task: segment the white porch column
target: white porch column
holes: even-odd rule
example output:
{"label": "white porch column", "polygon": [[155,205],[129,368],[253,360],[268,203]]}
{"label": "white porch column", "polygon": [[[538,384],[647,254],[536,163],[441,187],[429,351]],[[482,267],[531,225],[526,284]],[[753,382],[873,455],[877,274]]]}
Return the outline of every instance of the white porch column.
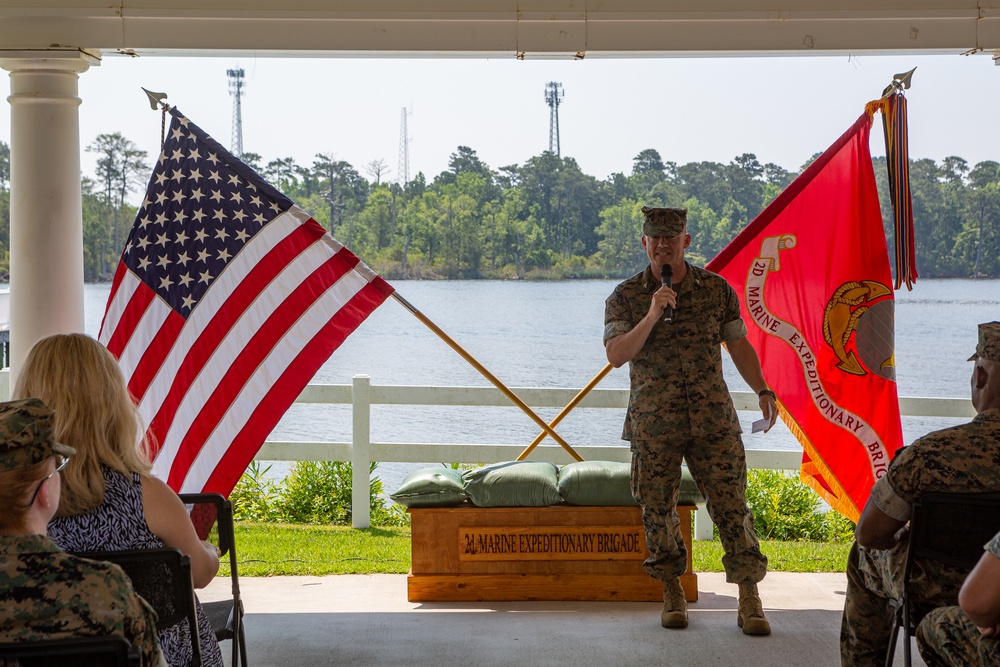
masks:
{"label": "white porch column", "polygon": [[11,133],[10,260],[11,310],[10,354],[12,387],[16,379],[18,369],[35,341],[56,333],[80,332],[84,331],[82,212],[78,80],[78,74],[99,63],[100,57],[79,49],[68,50],[0,51],[0,67],[11,72]]}

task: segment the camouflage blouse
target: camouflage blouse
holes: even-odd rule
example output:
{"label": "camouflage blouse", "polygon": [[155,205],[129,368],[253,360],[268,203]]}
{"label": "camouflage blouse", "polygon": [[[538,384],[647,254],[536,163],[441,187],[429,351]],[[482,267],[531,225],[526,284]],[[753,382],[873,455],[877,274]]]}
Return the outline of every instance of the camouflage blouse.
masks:
{"label": "camouflage blouse", "polygon": [[0,642],[27,641],[101,635],[123,636],[139,649],[145,665],[164,665],[157,641],[155,613],[143,599],[134,593],[130,581],[118,566],[108,563],[86,560],[65,553],[43,535],[12,536],[0,536],[0,599],[4,600],[0,614]]}
{"label": "camouflage blouse", "polygon": [[[721,344],[744,337],[748,332],[740,314],[740,304],[737,294],[722,277],[704,269],[687,264],[687,272],[681,283],[673,288],[679,293],[672,321],[657,323],[641,349],[630,362],[631,391],[623,438],[630,441],[634,435],[645,440],[675,433],[697,436],[723,436],[740,432],[739,422],[722,371]],[[644,271],[618,285],[606,301],[605,314],[604,343],[633,329],[647,313],[654,293],[662,284],[648,265]]]}
{"label": "camouflage blouse", "polygon": [[872,488],[872,497],[877,506],[887,515],[900,521],[910,520],[912,503],[923,494],[929,492],[1000,492],[1000,408],[981,412],[969,423],[929,433],[898,452],[891,463],[888,471]]}

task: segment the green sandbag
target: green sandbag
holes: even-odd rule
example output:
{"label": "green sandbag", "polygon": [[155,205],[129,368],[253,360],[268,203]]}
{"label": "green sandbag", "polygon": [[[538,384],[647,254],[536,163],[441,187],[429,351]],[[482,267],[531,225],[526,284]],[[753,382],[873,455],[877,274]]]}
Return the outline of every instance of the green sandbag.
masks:
{"label": "green sandbag", "polygon": [[623,462],[601,461],[584,461],[567,464],[562,467],[559,474],[558,489],[563,500],[570,504],[584,506],[629,506],[637,504],[632,495],[630,484],[630,465]]}
{"label": "green sandbag", "polygon": [[409,508],[454,506],[464,502],[467,498],[461,473],[453,469],[437,466],[419,469],[407,475],[398,489],[389,496],[393,501]]}
{"label": "green sandbag", "polygon": [[[631,493],[630,464],[622,462],[602,461],[583,461],[565,465],[560,469],[558,487],[562,499],[569,504],[585,506],[625,506],[637,504]],[[705,502],[686,466],[681,466],[682,477],[678,505],[693,505]]]}
{"label": "green sandbag", "polygon": [[463,475],[466,493],[473,504],[480,507],[541,507],[559,503],[561,499],[558,489],[558,467],[552,463],[544,462],[515,461],[498,463],[467,471]]}

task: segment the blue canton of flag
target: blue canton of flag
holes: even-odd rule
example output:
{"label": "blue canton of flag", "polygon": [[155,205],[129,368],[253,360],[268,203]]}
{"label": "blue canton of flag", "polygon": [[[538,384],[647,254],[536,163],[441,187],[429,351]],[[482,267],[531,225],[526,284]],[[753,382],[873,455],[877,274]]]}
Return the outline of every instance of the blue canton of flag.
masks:
{"label": "blue canton of flag", "polygon": [[185,118],[179,116],[164,144],[134,227],[124,247],[123,263],[183,317],[187,316],[231,260],[266,223],[293,205],[289,199],[269,186],[242,162],[225,162],[219,156],[233,158],[225,149]]}

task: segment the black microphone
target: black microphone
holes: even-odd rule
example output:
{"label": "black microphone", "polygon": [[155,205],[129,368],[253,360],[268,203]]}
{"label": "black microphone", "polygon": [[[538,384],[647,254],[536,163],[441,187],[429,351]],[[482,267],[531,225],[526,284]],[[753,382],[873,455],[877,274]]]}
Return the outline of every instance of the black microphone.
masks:
{"label": "black microphone", "polygon": [[[671,264],[665,264],[661,266],[660,273],[661,285],[672,289],[672,282],[673,272]],[[672,322],[673,308],[668,305],[663,309],[664,321],[668,322]]]}

